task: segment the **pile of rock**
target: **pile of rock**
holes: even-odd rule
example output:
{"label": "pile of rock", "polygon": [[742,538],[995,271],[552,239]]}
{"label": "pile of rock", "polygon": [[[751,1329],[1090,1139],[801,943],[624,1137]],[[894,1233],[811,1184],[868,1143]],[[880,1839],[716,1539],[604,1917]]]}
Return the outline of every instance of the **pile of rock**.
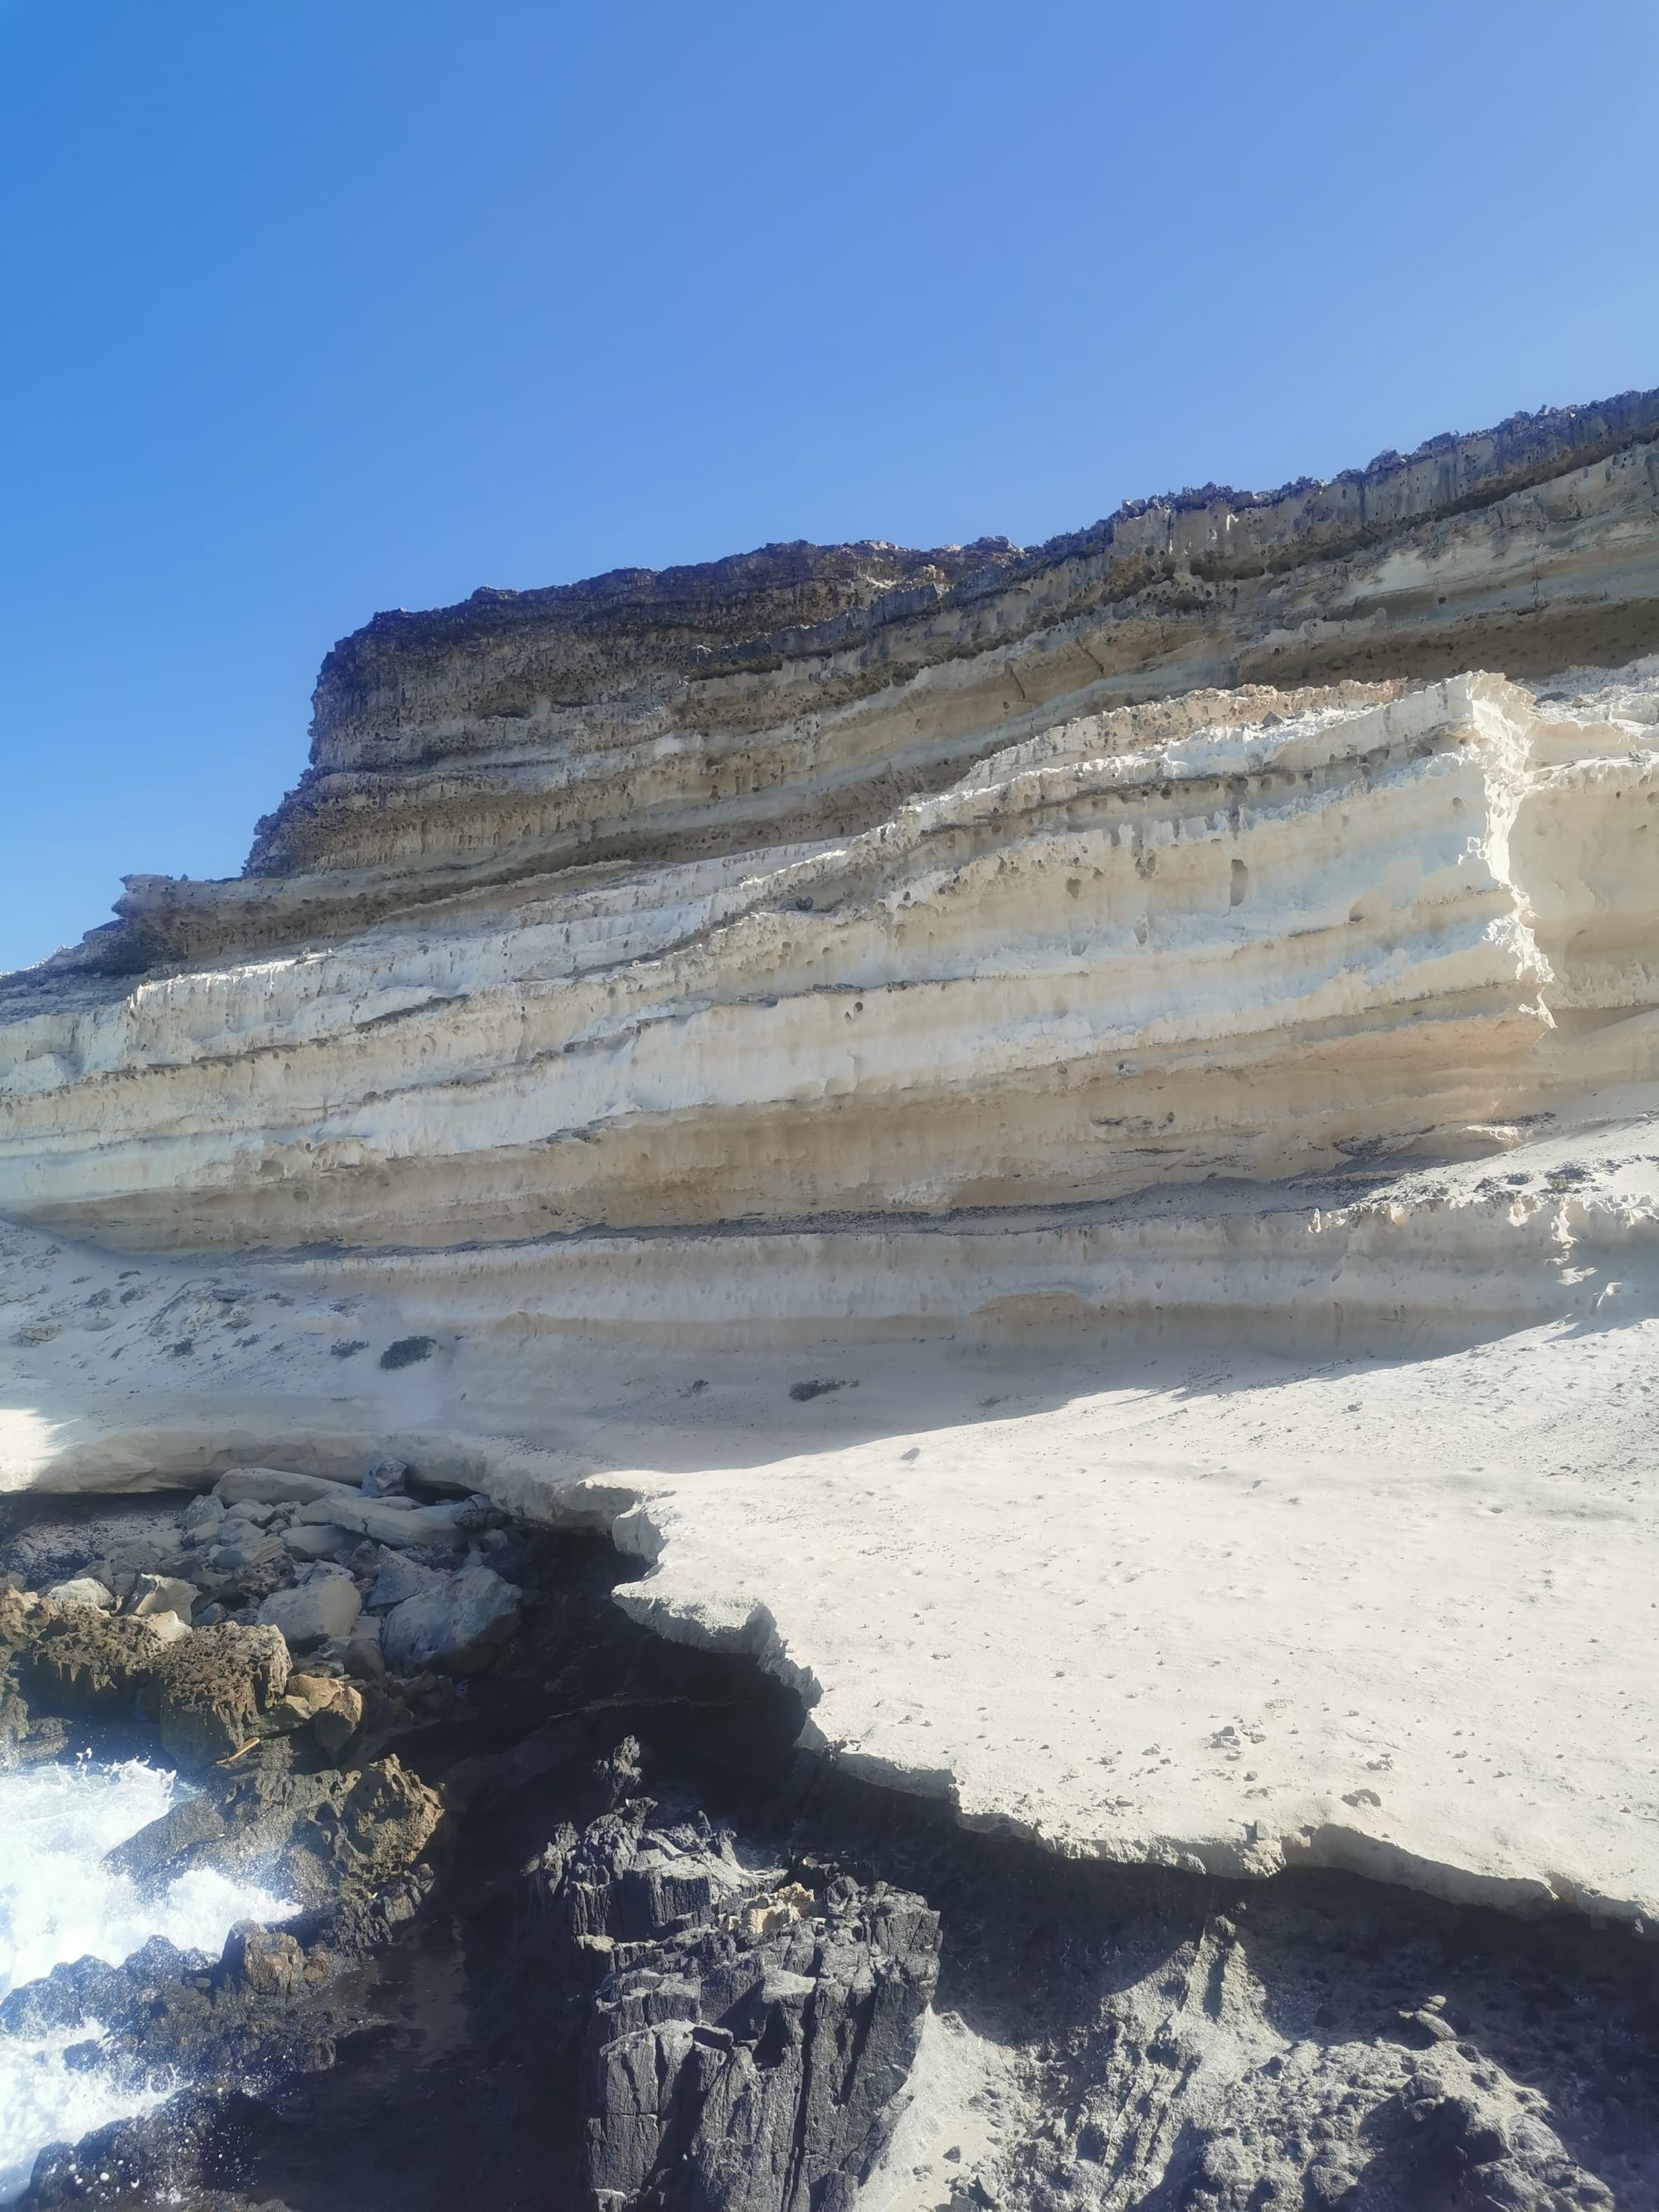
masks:
{"label": "pile of rock", "polygon": [[[0,2007],[0,2038],[76,2037],[144,2088],[168,2087],[181,2076],[257,2087],[332,2062],[335,2041],[361,2014],[360,1995],[338,1993],[341,1974],[421,1908],[450,1839],[444,1796],[404,1764],[392,1746],[457,1708],[457,1692],[439,1675],[492,1664],[519,1620],[520,1592],[483,1562],[483,1547],[499,1549],[499,1516],[483,1500],[424,1505],[386,1484],[384,1464],[362,1489],[277,1469],[241,1468],[115,1555],[92,1559],[43,1593],[0,1579],[0,1762],[56,1755],[70,1742],[143,1731],[193,1786],[166,1812],[107,1855],[112,1869],[157,1896],[198,1870],[257,1879],[294,1901],[297,1916],[283,1929],[238,1926],[217,1961],[155,1941],[119,1967],[88,1959],[12,1991]],[[131,2156],[177,2165],[194,2107],[105,2130],[88,2166],[70,2145],[42,2153],[29,2202],[79,2201]]]}
{"label": "pile of rock", "polygon": [[501,1515],[482,1496],[424,1504],[407,1493],[407,1466],[382,1455],[372,1461],[361,1484],[261,1466],[234,1469],[182,1510],[172,1535],[153,1534],[88,1564],[46,1593],[54,1604],[148,1622],[151,1635],[165,1642],[228,1621],[276,1627],[289,1650],[313,1655],[317,1669],[370,1681],[392,1673],[470,1673],[489,1665],[518,1627],[520,1594],[488,1564],[483,1553],[503,1542]]}
{"label": "pile of rock", "polygon": [[187,1772],[245,1753],[262,1740],[298,1738],[328,1761],[341,1761],[365,1728],[365,1692],[384,1709],[412,1687],[491,1666],[518,1629],[521,1592],[487,1562],[507,1543],[501,1514],[482,1496],[424,1503],[410,1495],[404,1464],[379,1456],[359,1484],[263,1466],[234,1469],[161,1527],[82,1566],[39,1595],[10,1583],[0,1594],[0,1765],[58,1755],[65,1744],[64,1720],[155,1724],[166,1753]]}

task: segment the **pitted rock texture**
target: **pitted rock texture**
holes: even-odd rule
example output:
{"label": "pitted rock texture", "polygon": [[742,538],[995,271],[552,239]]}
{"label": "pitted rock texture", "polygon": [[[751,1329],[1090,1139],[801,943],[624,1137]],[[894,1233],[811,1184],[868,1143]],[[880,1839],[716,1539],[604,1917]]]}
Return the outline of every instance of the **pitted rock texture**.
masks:
{"label": "pitted rock texture", "polygon": [[939,1921],[920,1898],[826,1872],[817,1892],[786,1877],[785,1869],[747,1866],[706,1820],[653,1827],[649,1802],[638,1800],[578,1833],[568,1826],[543,1855],[532,1878],[541,1905],[580,1971],[599,1975],[585,2046],[586,2178],[601,2212],[797,2212],[849,2206],[888,2141],[938,1977]]}
{"label": "pitted rock texture", "polygon": [[394,1754],[358,1769],[297,1771],[275,1765],[206,1777],[204,1795],[185,1801],[117,1849],[111,1862],[144,1881],[163,1885],[200,1865],[242,1874],[267,1871],[308,1910],[369,1894],[416,1864],[438,1829],[442,1810],[441,1797],[408,1771]]}
{"label": "pitted rock texture", "polygon": [[95,1723],[153,1721],[166,1756],[190,1773],[246,1748],[264,1727],[267,1712],[286,1687],[289,1660],[283,1638],[274,1628],[246,1626],[227,1621],[172,1639],[158,1633],[155,1620],[130,1613],[115,1616],[80,1603],[63,1604],[11,1588],[0,1588],[0,1679],[17,1684],[51,1713]]}

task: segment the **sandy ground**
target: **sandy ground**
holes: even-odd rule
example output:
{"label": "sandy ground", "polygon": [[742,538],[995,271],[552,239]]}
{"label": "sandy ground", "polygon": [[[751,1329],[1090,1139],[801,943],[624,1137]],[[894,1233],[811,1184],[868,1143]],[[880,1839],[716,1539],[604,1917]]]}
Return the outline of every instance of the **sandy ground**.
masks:
{"label": "sandy ground", "polygon": [[[953,1799],[968,1822],[1010,1826],[1064,1851],[1249,1874],[1300,1861],[1346,1866],[1460,1898],[1632,1917],[1659,1912],[1659,1306],[1639,1269],[1588,1302],[1575,1280],[1562,1317],[1458,1345],[1289,1356],[1111,1331],[994,1342],[960,1336],[732,1352],[599,1345],[503,1319],[437,1318],[313,1264],[141,1262],[5,1229],[0,1255],[0,1486],[137,1486],[206,1478],[227,1463],[343,1464],[400,1435],[414,1459],[540,1515],[599,1520],[656,1565],[627,1599],[672,1635],[740,1643],[802,1687],[809,1735],[869,1775]],[[427,1329],[428,1355],[385,1369],[386,1346]]]}

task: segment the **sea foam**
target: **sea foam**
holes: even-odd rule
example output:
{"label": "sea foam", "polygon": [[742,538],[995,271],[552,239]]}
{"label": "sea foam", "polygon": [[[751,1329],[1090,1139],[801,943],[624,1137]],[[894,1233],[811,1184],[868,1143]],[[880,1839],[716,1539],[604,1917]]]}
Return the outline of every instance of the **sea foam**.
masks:
{"label": "sea foam", "polygon": [[[277,1921],[294,1911],[291,1903],[259,1887],[202,1869],[185,1875],[159,1895],[149,1896],[105,1863],[105,1854],[190,1794],[173,1774],[136,1760],[107,1765],[85,1760],[0,1776],[0,1994],[48,1973],[54,1966],[90,1956],[118,1964],[155,1934],[181,1948],[217,1954],[231,1926],[240,1920]],[[27,2185],[39,2149],[156,2105],[170,2089],[125,2080],[114,2067],[65,2066],[64,2051],[94,2038],[85,2026],[44,2039],[0,2035],[0,2205],[13,2202]]]}

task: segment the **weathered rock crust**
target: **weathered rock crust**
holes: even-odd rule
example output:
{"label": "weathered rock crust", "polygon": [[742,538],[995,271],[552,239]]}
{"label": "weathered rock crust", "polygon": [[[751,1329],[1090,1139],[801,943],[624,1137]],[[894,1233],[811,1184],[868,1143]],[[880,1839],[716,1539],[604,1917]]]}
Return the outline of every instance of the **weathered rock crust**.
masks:
{"label": "weathered rock crust", "polygon": [[883,544],[776,546],[697,568],[615,574],[550,591],[483,591],[436,614],[382,614],[328,655],[317,688],[311,765],[297,789],[262,824],[240,884],[130,878],[119,921],[56,964],[69,975],[122,974],[331,936],[425,904],[599,861],[684,860],[869,830],[908,794],[942,788],[973,761],[1066,715],[1211,687],[1443,677],[1485,666],[1524,679],[1577,664],[1614,665],[1659,647],[1659,390],[1528,416],[1263,495],[1215,486],[1129,505],[1093,527],[1025,551],[999,539],[919,553]]}

